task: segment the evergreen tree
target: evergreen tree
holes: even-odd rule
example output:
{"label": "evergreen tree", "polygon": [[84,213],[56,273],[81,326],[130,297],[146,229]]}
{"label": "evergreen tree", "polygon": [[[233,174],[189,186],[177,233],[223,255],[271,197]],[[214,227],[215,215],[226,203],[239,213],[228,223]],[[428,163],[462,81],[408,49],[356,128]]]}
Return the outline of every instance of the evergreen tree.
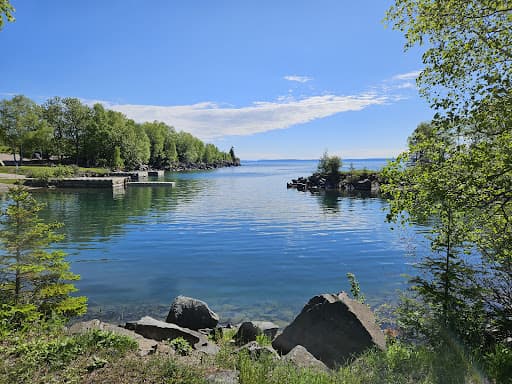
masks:
{"label": "evergreen tree", "polygon": [[83,314],[86,310],[86,298],[69,296],[76,290],[71,281],[79,280],[79,276],[71,272],[69,264],[65,259],[65,252],[51,248],[53,243],[62,240],[63,237],[54,231],[63,225],[56,223],[47,224],[40,219],[38,213],[44,206],[37,202],[23,186],[18,185],[9,190],[8,195],[9,202],[6,208],[2,213],[0,237],[4,250],[0,257],[0,320],[15,324],[28,320],[52,315],[71,316]]}

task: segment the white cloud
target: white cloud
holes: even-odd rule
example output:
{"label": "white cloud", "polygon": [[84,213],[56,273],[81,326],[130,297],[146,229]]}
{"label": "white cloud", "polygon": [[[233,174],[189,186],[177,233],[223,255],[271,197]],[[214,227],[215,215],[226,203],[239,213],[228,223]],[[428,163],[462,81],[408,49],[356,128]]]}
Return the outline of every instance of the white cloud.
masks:
{"label": "white cloud", "polygon": [[284,79],[290,81],[304,83],[311,81],[313,78],[307,76],[289,75],[288,76],[284,76]]}
{"label": "white cloud", "polygon": [[401,74],[396,75],[392,77],[392,80],[403,80],[401,81],[410,80],[414,80],[420,75],[421,71],[417,70],[418,71],[412,71],[407,73]]}
{"label": "white cloud", "polygon": [[372,93],[364,94],[347,96],[329,95],[313,96],[300,99],[285,98],[272,102],[255,102],[251,105],[238,108],[232,107],[224,107],[212,102],[203,102],[191,105],[163,106],[121,104],[103,103],[109,108],[123,113],[128,117],[138,122],[159,120],[173,126],[178,130],[189,132],[205,141],[231,135],[249,135],[285,128],[323,118],[347,111],[359,111],[373,105],[379,105],[389,101],[388,97]]}

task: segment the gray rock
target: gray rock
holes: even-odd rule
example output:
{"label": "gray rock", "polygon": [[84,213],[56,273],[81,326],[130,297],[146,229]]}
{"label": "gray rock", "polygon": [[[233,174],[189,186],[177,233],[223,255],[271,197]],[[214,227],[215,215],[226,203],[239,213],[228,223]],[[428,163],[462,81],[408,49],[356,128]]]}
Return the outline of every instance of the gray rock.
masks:
{"label": "gray rock", "polygon": [[69,329],[69,333],[84,333],[91,330],[100,330],[114,333],[118,335],[127,336],[136,341],[138,345],[138,353],[141,357],[155,353],[159,347],[159,343],[154,340],[148,339],[130,330],[114,325],[102,322],[99,320],[95,319],[90,321],[75,323]]}
{"label": "gray rock", "polygon": [[372,182],[368,179],[363,179],[365,180],[361,180],[353,184],[355,190],[365,190],[370,191],[372,187]]}
{"label": "gray rock", "polygon": [[297,366],[303,368],[311,368],[321,370],[328,370],[327,366],[323,363],[317,359],[302,346],[301,345],[297,345],[286,355],[283,357],[283,361],[287,361],[292,363]]}
{"label": "gray rock", "polygon": [[260,346],[256,341],[252,341],[237,349],[236,352],[239,353],[246,351],[252,359],[257,359],[262,356],[267,355],[273,357],[271,358],[279,361],[280,357],[276,351],[272,347],[268,346]]}
{"label": "gray rock", "polygon": [[338,294],[325,294],[313,297],[306,305],[301,312],[290,325],[285,328],[282,333],[275,338],[272,345],[280,354],[287,355],[296,345],[301,345],[317,359],[321,361],[330,368],[343,364],[352,356],[361,353],[374,346],[385,350],[385,338],[383,333],[377,325],[373,314],[369,307],[349,298],[345,292]]}
{"label": "gray rock", "polygon": [[242,345],[252,341],[255,341],[257,336],[263,334],[271,340],[274,338],[279,328],[276,324],[268,321],[249,321],[241,324],[234,338],[235,342],[240,345]]}
{"label": "gray rock", "polygon": [[215,328],[217,325],[219,320],[219,316],[209,308],[205,302],[193,298],[182,296],[177,296],[172,304],[165,322],[176,324],[183,327],[195,330],[210,328]]}
{"label": "gray rock", "polygon": [[211,374],[206,377],[206,380],[208,384],[238,384],[239,382],[239,372],[235,370],[226,370],[222,371],[219,371]]}
{"label": "gray rock", "polygon": [[146,316],[135,322],[127,322],[125,326],[126,329],[132,330],[146,338],[148,338],[160,341],[165,340],[172,340],[176,338],[181,337],[188,341],[193,348],[199,351],[209,354],[216,354],[219,349],[217,346],[209,342],[206,336],[196,331],[179,326],[175,324],[165,322],[154,319],[150,317]]}

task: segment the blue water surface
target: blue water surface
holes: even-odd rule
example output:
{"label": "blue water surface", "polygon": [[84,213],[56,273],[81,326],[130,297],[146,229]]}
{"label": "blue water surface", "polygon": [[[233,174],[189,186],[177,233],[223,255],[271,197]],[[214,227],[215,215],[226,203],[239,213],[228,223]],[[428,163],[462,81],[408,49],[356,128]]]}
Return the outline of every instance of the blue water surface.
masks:
{"label": "blue water surface", "polygon": [[[308,176],[316,167],[317,161],[284,160],[244,162],[242,166],[208,171],[166,174],[165,179],[177,182],[175,187],[129,187],[124,195],[105,190],[62,190],[39,192],[36,197],[48,204],[44,217],[65,222],[66,241],[58,246],[68,252],[73,271],[80,274],[79,293],[89,298],[89,316],[121,321],[150,315],[163,318],[174,297],[181,294],[205,300],[226,321],[238,321],[242,319],[268,319],[283,323],[291,321],[308,299],[316,294],[350,289],[345,276],[347,272],[355,273],[368,300],[373,305],[395,300],[398,290],[405,287],[404,273],[411,273],[412,258],[408,256],[419,242],[415,228],[391,230],[385,219],[387,202],[376,196],[348,196],[335,192],[314,194],[286,188],[286,182],[299,176]],[[344,161],[347,168],[352,161],[354,168],[380,169],[386,162],[382,159]]]}

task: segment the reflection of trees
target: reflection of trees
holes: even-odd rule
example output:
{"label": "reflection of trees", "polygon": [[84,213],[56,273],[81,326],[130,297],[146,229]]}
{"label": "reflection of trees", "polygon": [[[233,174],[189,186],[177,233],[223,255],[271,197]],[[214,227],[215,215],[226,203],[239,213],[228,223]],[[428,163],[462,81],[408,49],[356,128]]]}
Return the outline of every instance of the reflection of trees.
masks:
{"label": "reflection of trees", "polygon": [[325,213],[335,213],[339,212],[339,198],[341,195],[339,191],[332,191],[328,190],[319,194],[319,200],[322,208]]}
{"label": "reflection of trees", "polygon": [[355,199],[359,199],[362,201],[363,205],[370,201],[366,199],[379,198],[378,194],[368,191],[349,191],[327,190],[316,194],[323,210],[326,213],[335,213],[339,212],[339,208],[340,202],[342,198]]}
{"label": "reflection of trees", "polygon": [[123,232],[126,224],[139,222],[151,212],[162,213],[172,211],[181,203],[189,201],[207,185],[196,180],[180,180],[179,188],[157,187],[128,187],[126,194],[113,194],[110,189],[78,189],[43,191],[35,193],[35,197],[48,205],[40,215],[46,220],[63,222],[67,242],[79,242],[90,241],[93,237],[106,238]]}

